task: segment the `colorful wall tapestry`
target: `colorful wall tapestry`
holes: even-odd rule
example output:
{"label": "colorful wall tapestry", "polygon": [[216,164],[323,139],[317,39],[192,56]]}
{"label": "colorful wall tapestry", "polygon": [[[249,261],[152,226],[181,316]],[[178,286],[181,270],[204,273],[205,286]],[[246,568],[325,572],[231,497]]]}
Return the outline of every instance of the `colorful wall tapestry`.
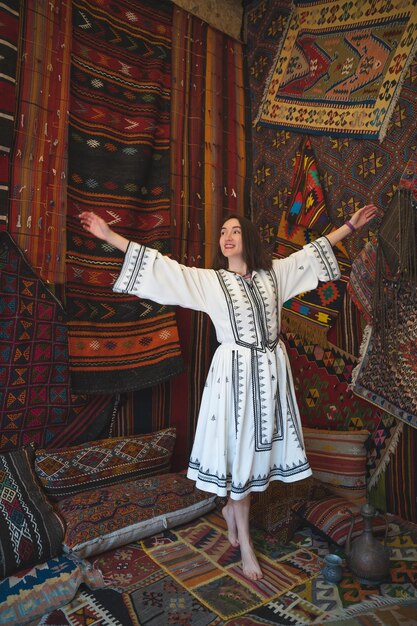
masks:
{"label": "colorful wall tapestry", "polygon": [[313,149],[309,138],[305,136],[302,140],[300,148],[296,153],[293,176],[290,186],[290,196],[288,204],[288,212],[287,217],[289,222],[308,228],[323,235],[333,228],[329,220],[325,205],[324,194],[320,178],[317,164]]}
{"label": "colorful wall tapestry", "polygon": [[[247,204],[247,145],[249,134],[246,121],[247,107],[244,85],[243,48],[241,43],[213,28],[198,18],[176,6],[173,15],[172,46],[171,129],[171,220],[172,226],[171,255],[183,264],[203,267],[211,265],[223,215],[229,210],[242,214]],[[130,394],[120,411],[115,426],[120,433],[154,430],[169,425],[175,426],[180,445],[176,445],[172,466],[176,469],[182,469],[187,465],[194,435],[197,417],[205,381],[214,347],[213,330],[207,315],[178,308],[176,314],[185,369],[166,382]]]}
{"label": "colorful wall tapestry", "polygon": [[22,0],[21,23],[21,34],[19,46],[19,73],[17,119],[11,167],[11,189],[10,210],[8,230],[26,255],[37,275],[52,284],[63,283],[65,279],[65,238],[67,175],[67,145],[71,40],[71,5],[70,1],[55,3],[52,11],[50,4],[41,0]]}
{"label": "colorful wall tapestry", "polygon": [[165,253],[170,251],[170,125],[172,6],[170,2],[137,1],[134,6],[128,0],[104,5],[86,0],[73,5],[72,65],[70,91],[68,234],[67,273],[67,301],[69,316],[69,346],[73,386],[77,392],[106,393],[144,388],[168,378],[183,368],[174,311],[170,308],[128,296],[113,294],[111,288],[121,266],[122,255],[112,247],[86,234],[81,228],[77,217],[82,210],[96,210],[114,229],[130,239],[136,239]]}
{"label": "colorful wall tapestry", "polygon": [[[283,327],[288,330],[296,332],[323,345],[326,341],[327,333],[334,323],[343,307],[347,283],[351,265],[342,245],[334,249],[342,275],[339,280],[320,283],[316,289],[298,295],[287,301],[284,305],[282,312]],[[307,228],[293,224],[289,221],[287,212],[283,211],[276,239],[276,256],[285,257],[299,249],[308,242],[317,238],[317,234]]]}
{"label": "colorful wall tapestry", "polygon": [[0,22],[2,26],[2,32],[0,42],[1,71],[0,76],[0,145],[0,228],[4,228],[8,222],[8,213],[10,178],[9,172],[10,158],[14,137],[15,108],[16,98],[16,82],[20,9],[20,0],[7,0],[0,5]]}
{"label": "colorful wall tapestry", "polygon": [[377,409],[367,402],[356,397],[348,387],[357,359],[339,353],[335,350],[330,348],[323,348],[313,343],[307,343],[294,333],[285,333],[285,339],[290,361],[293,367],[295,387],[303,425],[311,427],[345,430],[354,429],[365,429],[372,433],[379,421]]}
{"label": "colorful wall tapestry", "polygon": [[[417,62],[413,59],[404,75],[404,80],[400,94],[393,111],[384,141],[313,134],[309,136],[316,160],[329,219],[334,226],[339,226],[364,204],[373,201],[380,209],[380,215],[365,229],[343,241],[351,262],[355,259],[370,238],[375,235],[383,214],[397,188],[402,173],[416,150],[417,124]],[[300,143],[300,134],[279,128],[255,123],[252,134],[253,144],[253,167],[251,197],[253,219],[259,227],[266,245],[274,249],[283,214],[287,211],[296,157]],[[253,1],[248,4],[245,19],[246,27],[248,75],[250,90],[252,118],[256,117],[269,74],[288,21],[290,2],[266,0]],[[360,316],[344,318],[348,309],[344,305],[332,323],[326,340],[358,357],[362,332]],[[353,340],[351,348],[339,336],[331,336],[335,327],[340,322],[341,329],[348,329]]]}
{"label": "colorful wall tapestry", "polygon": [[0,234],[0,318],[2,331],[0,337],[0,450],[12,449],[32,442],[41,447],[58,447],[89,440],[107,435],[117,407],[117,400],[114,396],[92,397],[72,393],[69,369],[66,315],[60,303],[33,271],[29,263],[8,233],[4,232]]}
{"label": "colorful wall tapestry", "polygon": [[171,113],[171,205],[173,228],[172,254],[184,264],[211,267],[218,244],[221,221],[227,212],[242,213],[248,210],[248,189],[247,168],[248,142],[250,138],[249,115],[246,100],[242,44],[176,6],[173,19]]}
{"label": "colorful wall tapestry", "polygon": [[366,137],[383,141],[408,67],[415,54],[417,38],[417,9],[415,5],[398,0],[379,6],[376,14],[373,0],[358,0],[344,5],[332,0],[322,1],[296,0],[294,8],[267,83],[257,118],[257,122],[299,132]]}

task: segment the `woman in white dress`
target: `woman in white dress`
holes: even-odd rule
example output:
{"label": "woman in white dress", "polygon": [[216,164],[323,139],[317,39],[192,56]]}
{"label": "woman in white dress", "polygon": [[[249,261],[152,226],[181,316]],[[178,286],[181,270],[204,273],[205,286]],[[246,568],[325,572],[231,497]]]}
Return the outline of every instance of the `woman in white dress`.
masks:
{"label": "woman in white dress", "polygon": [[187,267],[151,248],[130,241],[112,230],[103,219],[92,212],[83,212],[79,216],[84,229],[125,253],[123,267],[113,287],[114,292],[128,293],[163,304],[176,305],[205,312],[213,321],[219,346],[213,357],[202,398],[195,437],[187,474],[201,490],[229,497],[222,511],[228,527],[228,537],[231,544],[240,547],[243,573],[250,579],[257,580],[263,576],[249,534],[250,495],[252,491],[264,491],[273,479],[291,483],[311,475],[304,448],[301,425],[287,353],[279,336],[281,310],[285,301],[298,294],[316,288],[318,282],[340,278],[340,271],[332,247],[353,231],[363,227],[375,216],[375,205],[366,205],[355,213],[348,222],[325,237],[321,237],[285,259],[273,259],[265,252],[257,228],[243,216],[229,216],[222,225],[214,269]]}

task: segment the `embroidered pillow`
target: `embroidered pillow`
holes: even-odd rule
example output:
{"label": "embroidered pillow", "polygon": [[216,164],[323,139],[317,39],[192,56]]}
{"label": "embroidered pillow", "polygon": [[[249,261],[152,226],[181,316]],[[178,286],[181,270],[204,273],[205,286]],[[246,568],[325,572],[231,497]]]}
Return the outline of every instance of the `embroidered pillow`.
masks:
{"label": "embroidered pillow", "polygon": [[106,486],[96,490],[83,492],[57,502],[57,507],[66,524],[66,531],[64,541],[64,551],[85,557],[124,545],[189,521],[211,510],[215,505],[215,496],[196,489],[194,483],[181,473],[172,473],[139,479],[124,484]]}
{"label": "embroidered pillow", "polygon": [[100,488],[120,483],[125,483],[135,478],[169,472],[176,435],[175,427],[155,432],[132,436],[108,438],[59,449],[40,449],[36,451],[35,469],[46,493],[53,499],[71,496],[86,490]]}
{"label": "embroidered pillow", "polygon": [[89,563],[73,555],[60,555],[28,570],[21,570],[15,574],[0,581],[0,624],[21,625],[42,618],[48,613],[65,605],[74,598],[81,583],[86,583],[91,589],[102,588],[106,585],[100,570],[94,567]]}
{"label": "embroidered pillow", "polygon": [[368,430],[349,431],[303,428],[304,441],[307,455],[314,477],[326,485],[333,494],[347,499],[358,504],[364,503],[366,499],[366,466],[367,456],[365,443],[369,436]]}
{"label": "embroidered pillow", "polygon": [[266,491],[253,493],[250,514],[250,522],[268,532],[273,532],[277,541],[286,544],[291,540],[293,534],[301,525],[300,519],[296,516],[291,507],[300,500],[312,500],[329,494],[327,487],[311,476],[302,480],[289,483],[285,483],[278,480],[272,481]]}
{"label": "embroidered pillow", "polygon": [[[341,546],[345,545],[353,519],[353,525],[351,537],[352,539],[358,536],[362,533],[364,528],[363,519],[360,512],[360,507],[345,499],[337,496],[332,496],[313,501],[299,502],[293,505],[293,511],[305,522],[312,527],[327,539]],[[386,526],[385,519],[379,515],[373,519],[373,530],[375,534],[384,532]]]}
{"label": "embroidered pillow", "polygon": [[53,557],[62,552],[62,543],[64,532],[63,523],[42,491],[34,470],[34,450],[30,446],[0,454],[0,578],[3,578],[22,568],[29,567]]}

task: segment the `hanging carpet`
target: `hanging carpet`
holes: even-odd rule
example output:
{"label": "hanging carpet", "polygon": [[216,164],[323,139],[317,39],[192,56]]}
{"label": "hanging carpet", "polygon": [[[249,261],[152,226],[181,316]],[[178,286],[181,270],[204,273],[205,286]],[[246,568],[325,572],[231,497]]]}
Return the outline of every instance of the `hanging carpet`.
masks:
{"label": "hanging carpet", "polygon": [[11,186],[10,212],[8,230],[20,248],[24,251],[33,269],[40,278],[53,284],[63,284],[65,280],[65,232],[67,205],[67,143],[69,96],[69,78],[71,51],[71,2],[56,2],[52,11],[50,3],[39,0],[21,0],[21,36],[19,44],[19,70],[17,120],[10,176]]}
{"label": "hanging carpet", "polygon": [[[229,211],[242,214],[248,205],[247,190],[248,137],[246,94],[244,87],[243,45],[176,5],[173,12],[171,106],[171,221],[172,225],[171,256],[186,266],[210,267],[218,244],[218,238],[223,217]],[[176,469],[183,469],[187,464],[192,445],[201,398],[215,343],[211,322],[205,314],[177,307],[176,314],[184,363],[184,371],[172,377],[166,382],[132,392],[119,412],[115,425],[118,433],[125,434],[159,429],[168,425],[177,427],[177,438],[183,443],[174,450],[173,465]]]}
{"label": "hanging carpet", "polygon": [[378,233],[378,242],[375,263],[375,281],[372,304],[372,326],[368,327],[362,347],[361,359],[353,374],[352,388],[355,393],[411,425],[417,428],[417,401],[416,390],[417,368],[416,350],[417,340],[417,310],[416,306],[417,286],[417,221],[416,216],[417,204],[411,189],[400,187],[387,210]]}
{"label": "hanging carpet", "polygon": [[331,0],[324,2],[296,0],[292,14],[267,83],[257,119],[259,123],[299,132],[350,136],[383,140],[409,64],[415,54],[417,38],[417,8],[414,3],[405,3],[399,0],[378,6],[377,16],[373,0],[358,0],[344,5]]}
{"label": "hanging carpet", "polygon": [[296,153],[293,176],[290,186],[290,198],[288,204],[288,211],[287,216],[289,222],[315,231],[320,234],[324,234],[334,228],[327,215],[323,190],[314,153],[312,147],[309,137],[303,137],[300,148]]}
{"label": "hanging carpet", "polygon": [[398,324],[395,333],[391,334],[388,346],[383,342],[380,334],[368,326],[362,349],[362,358],[353,374],[352,389],[355,394],[412,426],[417,428],[417,396],[416,391],[417,369],[416,349],[417,337],[417,317],[415,301],[415,296],[409,293],[400,293],[399,298]]}
{"label": "hanging carpet", "polygon": [[78,392],[103,393],[141,389],[167,379],[183,368],[174,312],[172,308],[128,296],[112,293],[112,286],[121,267],[122,254],[107,244],[88,235],[82,230],[77,216],[84,210],[94,210],[120,234],[156,248],[163,253],[170,253],[170,108],[172,3],[139,1],[134,4],[126,0],[116,3],[99,3],[83,0],[73,4],[73,46],[70,94],[68,234],[67,271],[67,303],[69,315],[69,348],[73,385]]}
{"label": "hanging carpet", "polygon": [[[327,333],[334,323],[343,307],[343,303],[346,290],[346,286],[351,265],[341,246],[337,246],[334,250],[341,272],[340,280],[320,283],[316,289],[298,295],[285,302],[282,312],[283,328],[296,332],[313,341],[325,346]],[[279,257],[285,257],[298,250],[304,245],[317,237],[312,231],[301,226],[291,224],[288,220],[285,211],[282,215],[276,240],[276,252]]]}
{"label": "hanging carpet", "polygon": [[381,479],[384,489],[386,500],[387,511],[393,512],[405,519],[413,522],[417,522],[417,503],[416,499],[417,481],[417,464],[416,460],[417,440],[417,429],[405,424],[395,452]]}
{"label": "hanging carpet", "polygon": [[0,347],[0,449],[5,450],[15,448],[32,442],[41,447],[58,447],[87,441],[107,435],[117,408],[116,398],[111,396],[93,397],[72,394],[69,371],[66,315],[60,303],[33,271],[22,253],[7,232],[0,234],[0,320],[1,324]]}
{"label": "hanging carpet", "polygon": [[1,62],[0,85],[0,211],[0,227],[4,227],[8,222],[8,211],[10,176],[10,158],[14,137],[16,86],[19,28],[20,6],[19,0],[7,0],[0,5],[0,22],[2,26],[2,33],[0,41],[0,56]]}

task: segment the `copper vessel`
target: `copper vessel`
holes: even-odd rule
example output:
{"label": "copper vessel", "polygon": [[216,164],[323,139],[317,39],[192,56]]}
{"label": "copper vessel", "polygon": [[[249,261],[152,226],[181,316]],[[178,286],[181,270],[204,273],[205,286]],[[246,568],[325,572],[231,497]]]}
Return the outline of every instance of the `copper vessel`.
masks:
{"label": "copper vessel", "polygon": [[[359,581],[362,585],[377,585],[390,580],[390,570],[389,549],[382,543],[374,537],[372,527],[372,520],[375,516],[376,512],[374,507],[371,504],[367,503],[361,507],[361,513],[364,524],[364,529],[362,534],[351,542],[351,536],[354,519],[352,515],[351,525],[345,547],[348,567],[352,573]],[[387,527],[385,533],[385,538],[387,533]]]}

